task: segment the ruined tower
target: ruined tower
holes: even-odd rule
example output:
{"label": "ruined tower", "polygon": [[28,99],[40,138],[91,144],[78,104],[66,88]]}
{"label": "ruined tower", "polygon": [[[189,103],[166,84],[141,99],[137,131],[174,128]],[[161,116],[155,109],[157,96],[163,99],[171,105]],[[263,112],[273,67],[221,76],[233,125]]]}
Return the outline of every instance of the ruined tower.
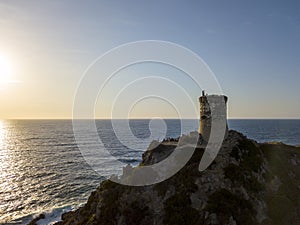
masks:
{"label": "ruined tower", "polygon": [[212,122],[214,122],[214,126],[216,130],[222,132],[220,131],[224,130],[224,125],[226,130],[225,133],[226,136],[228,128],[227,123],[227,108],[226,104],[228,99],[227,96],[221,95],[208,95],[203,91],[202,90],[202,95],[199,99],[200,103],[200,119],[199,132],[202,136],[202,138],[204,142],[208,142],[210,135],[211,130]]}

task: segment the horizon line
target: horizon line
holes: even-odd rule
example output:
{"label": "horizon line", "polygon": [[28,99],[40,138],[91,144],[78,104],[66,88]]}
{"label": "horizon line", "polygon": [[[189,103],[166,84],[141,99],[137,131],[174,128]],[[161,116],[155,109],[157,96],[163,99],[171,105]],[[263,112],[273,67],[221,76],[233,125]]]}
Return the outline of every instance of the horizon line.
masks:
{"label": "horizon line", "polygon": [[[184,118],[172,117],[161,117],[163,118],[157,117],[153,118],[149,117],[142,117],[122,118],[117,118],[101,117],[97,117],[95,118],[86,118],[74,119],[77,120],[127,120],[125,119],[134,120],[138,120],[142,119],[147,120],[157,119],[176,120],[200,120],[200,118],[192,118],[188,117]],[[226,119],[231,120],[300,120],[300,117],[229,117]],[[0,122],[2,120],[73,120],[73,118],[67,117],[40,117],[42,118],[36,117],[18,117],[14,118],[0,118]]]}

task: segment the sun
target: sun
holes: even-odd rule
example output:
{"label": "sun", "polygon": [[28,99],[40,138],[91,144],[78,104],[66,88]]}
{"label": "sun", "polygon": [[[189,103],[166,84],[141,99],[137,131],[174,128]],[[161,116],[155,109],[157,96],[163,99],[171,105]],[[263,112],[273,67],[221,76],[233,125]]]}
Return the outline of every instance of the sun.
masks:
{"label": "sun", "polygon": [[0,85],[3,84],[9,83],[11,79],[12,71],[12,67],[11,63],[9,59],[5,57],[0,55]]}

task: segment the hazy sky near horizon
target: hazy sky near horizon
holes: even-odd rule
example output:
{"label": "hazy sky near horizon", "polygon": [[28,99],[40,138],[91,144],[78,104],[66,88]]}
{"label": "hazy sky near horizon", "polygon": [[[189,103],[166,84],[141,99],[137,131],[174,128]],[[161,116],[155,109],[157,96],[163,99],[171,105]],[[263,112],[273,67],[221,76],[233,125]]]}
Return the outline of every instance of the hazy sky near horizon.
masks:
{"label": "hazy sky near horizon", "polygon": [[[142,40],[161,40],[173,42],[188,48],[200,56],[211,68],[225,93],[229,96],[229,117],[236,118],[300,118],[300,1],[259,0],[245,1],[234,0],[220,1],[211,0],[203,1],[73,1],[69,0],[33,1],[0,0],[0,68],[0,106],[0,118],[71,118],[73,101],[78,83],[87,67],[98,57],[107,51],[122,44]],[[161,75],[177,82],[187,89],[196,106],[201,92],[178,71],[163,66],[147,65],[133,67],[119,73],[115,80],[107,86],[106,103],[96,103],[96,117],[111,117],[107,105],[112,102],[118,90],[129,82],[128,77],[137,79],[144,75]],[[176,117],[176,111],[171,105],[157,99],[144,99],[130,113],[130,117],[150,117],[155,116]],[[171,86],[156,86],[167,92],[174,93],[179,107],[185,108],[185,100],[180,98],[179,92]],[[127,93],[128,97],[135,96],[136,92],[141,92],[144,88],[137,88]],[[194,117],[188,112],[184,112],[182,117]],[[4,80],[4,75],[10,79]],[[147,83],[141,85],[147,88]]]}

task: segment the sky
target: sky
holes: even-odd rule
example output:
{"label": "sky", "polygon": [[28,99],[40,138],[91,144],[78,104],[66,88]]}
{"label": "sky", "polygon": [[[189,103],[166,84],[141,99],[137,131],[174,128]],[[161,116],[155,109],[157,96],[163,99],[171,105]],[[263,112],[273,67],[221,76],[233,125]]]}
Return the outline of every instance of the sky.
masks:
{"label": "sky", "polygon": [[[80,81],[91,64],[100,56],[110,50],[126,43],[144,40],[160,40],[175,43],[189,49],[201,57],[213,72],[223,91],[229,97],[228,108],[229,118],[300,118],[300,5],[299,1],[256,0],[246,1],[217,1],[213,0],[199,1],[75,1],[68,0],[30,1],[0,0],[0,119],[11,119],[72,118],[74,98]],[[120,71],[105,87],[102,95],[95,104],[95,116],[100,118],[121,117],[128,116],[134,118],[156,117],[177,118],[181,109],[180,117],[189,118],[197,116],[183,97],[181,90],[185,89],[194,106],[198,107],[198,98],[202,91],[183,72],[169,66],[145,62],[143,65],[133,65]],[[168,100],[159,97],[138,99],[151,88],[156,92],[172,96],[173,106]],[[158,80],[154,78],[141,80],[118,95],[129,83],[148,76],[166,78]],[[130,105],[130,109],[124,109],[126,102]],[[84,97],[88,97],[88,89]],[[105,76],[99,71],[99,76]]]}

